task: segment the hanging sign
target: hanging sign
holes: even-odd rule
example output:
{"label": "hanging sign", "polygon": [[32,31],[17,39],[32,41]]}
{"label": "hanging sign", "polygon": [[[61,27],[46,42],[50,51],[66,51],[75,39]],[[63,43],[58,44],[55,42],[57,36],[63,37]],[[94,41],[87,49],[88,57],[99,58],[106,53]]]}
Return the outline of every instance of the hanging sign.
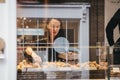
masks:
{"label": "hanging sign", "polygon": [[[110,20],[115,13],[120,7],[120,0],[105,0],[105,29],[107,25]],[[114,37],[115,42],[116,41],[120,35],[119,34],[119,30],[117,26],[114,30],[114,36],[113,34]],[[105,40],[107,44],[107,40],[105,36]],[[110,53],[112,53],[111,51]]]}
{"label": "hanging sign", "polygon": [[17,29],[17,35],[44,35],[44,29]]}

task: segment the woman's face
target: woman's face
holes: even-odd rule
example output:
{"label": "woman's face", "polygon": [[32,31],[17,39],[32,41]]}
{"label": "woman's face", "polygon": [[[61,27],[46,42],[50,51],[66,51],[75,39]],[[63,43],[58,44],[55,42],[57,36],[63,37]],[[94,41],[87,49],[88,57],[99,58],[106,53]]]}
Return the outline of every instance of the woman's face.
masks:
{"label": "woman's face", "polygon": [[60,21],[56,19],[51,19],[48,25],[48,29],[50,33],[51,36],[55,37],[58,33],[60,29]]}

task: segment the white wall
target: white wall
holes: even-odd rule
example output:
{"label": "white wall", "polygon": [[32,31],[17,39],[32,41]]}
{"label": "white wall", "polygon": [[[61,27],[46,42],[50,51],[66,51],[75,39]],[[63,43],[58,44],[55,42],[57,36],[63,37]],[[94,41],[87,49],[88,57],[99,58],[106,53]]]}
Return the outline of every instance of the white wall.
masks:
{"label": "white wall", "polygon": [[0,37],[2,37],[5,41],[6,45],[4,55],[5,53],[5,57],[4,59],[0,59],[0,80],[16,80],[16,42],[15,44],[16,40],[16,23],[15,25],[16,21],[16,0],[6,0],[6,2],[4,3],[0,3]]}

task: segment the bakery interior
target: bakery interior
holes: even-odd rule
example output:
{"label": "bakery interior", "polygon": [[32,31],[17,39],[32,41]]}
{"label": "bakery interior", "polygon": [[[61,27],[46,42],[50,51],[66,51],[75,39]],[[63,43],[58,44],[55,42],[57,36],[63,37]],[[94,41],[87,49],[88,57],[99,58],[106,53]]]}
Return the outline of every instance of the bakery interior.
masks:
{"label": "bakery interior", "polygon": [[[120,72],[113,70],[117,67],[111,62],[113,61],[112,56],[109,52],[110,48],[105,41],[105,37],[104,18],[105,14],[104,13],[104,0],[63,0],[59,1],[51,0],[46,0],[46,2],[41,0],[19,0],[17,1],[18,7],[17,28],[17,80],[24,80],[22,79],[31,80],[42,79],[46,80],[53,79],[57,80],[62,79],[62,80],[66,79],[70,80],[74,79],[78,80],[81,79],[101,79],[105,80],[114,79],[114,77],[119,77]],[[71,17],[67,16],[63,17],[56,15],[61,18],[62,24],[62,29],[65,33],[66,38],[65,41],[60,38],[57,42],[57,38],[53,43],[52,49],[53,48],[54,48],[60,59],[58,60],[53,60],[53,56],[52,54],[52,59],[50,62],[48,59],[49,50],[48,52],[49,46],[51,49],[51,46],[45,44],[49,44],[49,35],[48,31],[46,29],[47,23],[47,19],[51,18],[51,13],[49,13],[49,8],[53,8],[49,5],[52,5],[59,9],[63,8],[67,10],[66,8],[62,7],[59,6],[62,5],[83,5],[88,10],[90,11],[86,12],[83,11],[83,15],[81,15],[85,18],[78,18],[74,17],[75,14],[71,14],[72,15]],[[32,15],[30,17],[30,15],[26,17],[25,13],[21,16],[19,15],[23,13],[19,11],[20,9],[18,8],[33,9],[31,8],[39,9],[36,7],[38,7],[42,8],[38,5],[47,5],[45,9],[48,8],[48,13],[46,10],[46,18],[39,16],[39,15],[34,17],[33,13],[28,13]],[[34,62],[30,62],[25,58],[24,53],[27,48],[27,46],[30,46],[36,54],[40,56],[42,60],[41,64],[38,64]],[[86,30],[86,35],[90,35],[85,37],[86,38],[90,39],[86,41],[83,39],[81,39],[83,35],[85,36],[81,29],[81,25],[83,28],[84,24],[88,24],[88,28],[82,30]],[[34,34],[34,31],[29,32],[28,33],[29,29],[37,29],[36,31],[37,33],[37,30],[40,34]],[[65,12],[69,15],[71,13],[67,12]],[[52,18],[56,17],[54,13],[54,17],[53,15]],[[64,11],[62,15],[65,15]],[[42,29],[40,32],[38,29]],[[21,31],[23,29],[26,31]],[[58,14],[60,13],[55,13]],[[81,41],[83,40],[84,42]],[[72,9],[71,12],[72,13]]]}
{"label": "bakery interior", "polygon": [[[15,47],[16,55],[15,76],[13,80],[68,80],[119,80],[120,76],[120,65],[114,65],[112,50],[107,41],[106,37],[105,28],[110,18],[119,7],[120,5],[120,1],[118,0],[64,0],[16,0],[16,28],[15,35],[16,40],[15,43],[16,43]],[[62,26],[62,28],[60,25],[60,30],[62,30],[64,34],[64,36],[56,38],[51,44],[50,40],[49,42],[50,34],[47,29],[49,24],[48,20],[50,20],[51,19],[60,19]],[[2,46],[4,47],[0,47],[1,54],[7,52],[8,51],[3,49],[3,48],[7,49],[7,46]],[[6,56],[2,58],[0,54],[0,62],[0,63],[7,62]],[[1,42],[1,39],[0,41],[0,45],[5,45],[6,45],[5,43]],[[118,32],[117,34],[116,32],[115,37],[119,36]],[[1,78],[1,79],[5,80],[9,80],[6,78]],[[113,11],[109,11],[111,7],[112,7]],[[115,6],[111,6],[109,5],[111,4]],[[31,51],[29,56],[29,50]],[[34,53],[34,56],[30,55]],[[50,52],[49,50],[51,50],[51,54]],[[9,71],[8,69],[5,71]]]}

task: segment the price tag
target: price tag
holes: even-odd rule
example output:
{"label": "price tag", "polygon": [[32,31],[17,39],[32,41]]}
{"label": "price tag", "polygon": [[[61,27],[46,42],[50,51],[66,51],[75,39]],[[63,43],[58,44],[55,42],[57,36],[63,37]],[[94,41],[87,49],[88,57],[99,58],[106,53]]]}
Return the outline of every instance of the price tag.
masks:
{"label": "price tag", "polygon": [[116,68],[113,68],[113,72],[120,72],[120,69],[118,67],[114,67]]}

